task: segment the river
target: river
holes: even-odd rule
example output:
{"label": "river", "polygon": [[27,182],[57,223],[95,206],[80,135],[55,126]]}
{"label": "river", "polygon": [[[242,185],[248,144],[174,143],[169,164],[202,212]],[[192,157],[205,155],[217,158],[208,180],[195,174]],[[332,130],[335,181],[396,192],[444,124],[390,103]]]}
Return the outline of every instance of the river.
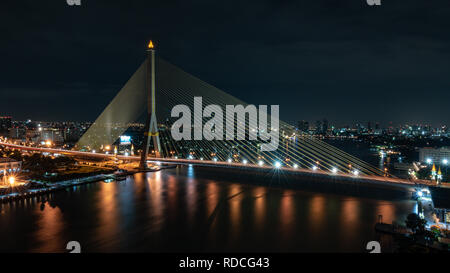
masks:
{"label": "river", "polygon": [[[83,252],[257,252],[364,252],[367,241],[381,240],[383,251],[392,250],[392,242],[373,231],[378,215],[383,215],[383,222],[402,221],[415,209],[415,202],[410,200],[386,200],[364,197],[251,185],[237,179],[229,181],[220,174],[226,170],[215,169],[205,170],[189,166],[149,173],[141,173],[130,176],[124,181],[107,183],[101,182],[75,187],[40,198],[0,205],[0,252],[64,252],[68,241],[79,241]],[[274,176],[279,174],[263,178],[268,185],[273,185]]]}

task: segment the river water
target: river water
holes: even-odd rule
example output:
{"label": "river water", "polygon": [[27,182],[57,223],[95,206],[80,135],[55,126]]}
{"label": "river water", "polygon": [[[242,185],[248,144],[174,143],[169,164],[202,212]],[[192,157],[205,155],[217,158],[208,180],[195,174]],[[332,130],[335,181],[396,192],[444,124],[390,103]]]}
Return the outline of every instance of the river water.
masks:
{"label": "river water", "polygon": [[[383,222],[402,221],[415,209],[415,202],[408,200],[386,200],[371,198],[245,184],[237,179],[227,180],[220,169],[200,169],[186,166],[149,173],[134,174],[125,181],[107,183],[101,182],[80,186],[55,193],[45,198],[36,198],[10,204],[0,205],[0,252],[65,252],[67,241],[79,241],[83,252],[181,252],[189,251],[202,252],[247,252],[357,252],[364,251],[367,241],[381,240],[383,251],[392,250],[392,242],[373,231],[378,215],[383,215]],[[271,185],[275,174],[264,178],[264,183]]]}

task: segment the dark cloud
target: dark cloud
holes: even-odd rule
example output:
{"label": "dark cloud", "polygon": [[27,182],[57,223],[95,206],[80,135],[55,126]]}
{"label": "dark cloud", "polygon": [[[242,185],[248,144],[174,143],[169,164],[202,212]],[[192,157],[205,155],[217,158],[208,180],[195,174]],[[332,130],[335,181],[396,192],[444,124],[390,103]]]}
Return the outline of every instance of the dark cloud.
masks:
{"label": "dark cloud", "polygon": [[314,120],[326,117],[342,124],[369,120],[376,121],[450,123],[450,109],[446,104],[450,99],[448,74],[450,63],[450,41],[449,30],[450,2],[441,0],[429,1],[382,1],[381,7],[370,7],[362,0],[236,1],[94,1],[82,0],[82,7],[69,7],[64,0],[38,1],[3,1],[0,13],[1,51],[0,110],[19,119],[31,118],[52,120],[71,119],[85,120],[94,119],[140,64],[144,57],[144,48],[149,38],[156,39],[160,55],[190,73],[250,103],[279,103],[283,120],[291,121],[302,119]]}

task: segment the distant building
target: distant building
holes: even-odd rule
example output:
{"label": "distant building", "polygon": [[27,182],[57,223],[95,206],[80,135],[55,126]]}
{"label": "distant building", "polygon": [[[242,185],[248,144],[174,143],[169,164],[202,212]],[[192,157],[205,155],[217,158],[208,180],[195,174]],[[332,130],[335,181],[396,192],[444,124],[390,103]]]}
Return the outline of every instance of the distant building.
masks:
{"label": "distant building", "polygon": [[315,133],[318,135],[322,134],[321,133],[322,127],[322,122],[319,120],[317,120],[315,125],[316,125],[315,129]]}
{"label": "distant building", "polygon": [[298,129],[300,132],[304,132],[305,133],[309,131],[309,122],[304,120],[298,122]]}
{"label": "distant building", "polygon": [[419,151],[419,158],[420,162],[433,163],[440,164],[447,161],[446,165],[450,159],[450,148],[448,147],[436,148],[431,148],[427,147],[425,148],[421,148]]}
{"label": "distant building", "polygon": [[9,116],[0,116],[0,134],[5,135],[9,134],[9,130],[12,126],[12,118]]}
{"label": "distant building", "polygon": [[42,129],[38,132],[40,132],[40,141],[41,141],[45,142],[50,140],[51,141],[55,143],[63,143],[64,141],[64,136],[63,132],[60,131],[62,130],[54,129]]}
{"label": "distant building", "polygon": [[9,137],[12,139],[18,139],[25,140],[26,136],[26,129],[24,128],[19,128],[15,127],[17,128],[10,128],[9,131]]}
{"label": "distant building", "polygon": [[326,135],[328,130],[329,124],[328,125],[328,121],[327,119],[323,119],[322,126],[322,134]]}
{"label": "distant building", "polygon": [[328,130],[328,120],[326,119],[322,119],[324,120],[317,120],[316,123],[316,134],[321,135],[326,135]]}

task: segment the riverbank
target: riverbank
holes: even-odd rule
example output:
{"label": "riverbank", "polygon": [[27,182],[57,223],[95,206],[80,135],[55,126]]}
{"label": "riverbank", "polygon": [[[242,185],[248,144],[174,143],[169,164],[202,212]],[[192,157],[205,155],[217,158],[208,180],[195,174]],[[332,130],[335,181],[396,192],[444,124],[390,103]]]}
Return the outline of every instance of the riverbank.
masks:
{"label": "riverbank", "polygon": [[137,173],[148,172],[156,172],[165,169],[176,168],[176,165],[163,165],[153,169],[144,170],[123,170],[113,173],[108,172],[108,173],[97,174],[85,177],[63,181],[49,182],[45,182],[38,180],[29,179],[29,183],[19,188],[8,188],[12,191],[8,193],[0,193],[0,203],[6,203],[47,194],[63,190],[67,188],[102,181],[120,181],[126,179],[126,177]]}

